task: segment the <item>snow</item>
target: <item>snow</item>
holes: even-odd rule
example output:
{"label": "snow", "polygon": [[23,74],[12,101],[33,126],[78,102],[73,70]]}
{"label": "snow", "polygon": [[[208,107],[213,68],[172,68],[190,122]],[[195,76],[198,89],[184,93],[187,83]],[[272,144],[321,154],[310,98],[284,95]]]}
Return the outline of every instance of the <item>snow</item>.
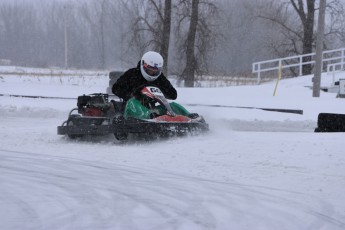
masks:
{"label": "snow", "polygon": [[[99,137],[92,139],[72,140],[56,134],[56,127],[66,119],[69,111],[76,106],[76,99],[36,99],[4,96],[0,96],[0,215],[1,229],[194,229],[236,229],[240,230],[255,229],[325,229],[345,229],[345,156],[343,148],[344,133],[313,133],[319,112],[344,113],[344,99],[336,98],[336,94],[321,92],[321,98],[313,98],[311,90],[307,87],[312,85],[311,76],[279,81],[276,96],[273,96],[275,82],[252,86],[239,86],[219,88],[178,88],[178,102],[186,106],[190,111],[202,114],[210,126],[210,132],[203,135],[149,142],[131,141],[125,144],[115,140],[113,136]],[[36,95],[72,98],[88,93],[105,92],[108,82],[107,76],[83,77],[30,77],[0,75],[0,94]],[[196,106],[188,106],[188,104],[212,104],[264,108],[303,109],[304,115],[264,111],[260,109],[248,109]],[[321,85],[331,85],[332,78],[324,73]],[[336,78],[345,78],[345,73],[337,73]]]}

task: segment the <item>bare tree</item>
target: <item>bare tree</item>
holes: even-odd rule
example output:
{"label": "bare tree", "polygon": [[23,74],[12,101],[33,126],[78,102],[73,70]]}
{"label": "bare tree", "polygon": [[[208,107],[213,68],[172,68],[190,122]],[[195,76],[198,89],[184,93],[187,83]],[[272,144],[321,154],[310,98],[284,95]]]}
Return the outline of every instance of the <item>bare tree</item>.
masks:
{"label": "bare tree", "polygon": [[[306,2],[306,7],[304,2],[305,1],[299,0],[290,0],[291,3],[293,7],[297,13],[302,23],[303,28],[302,47],[302,54],[305,54],[312,53],[313,49],[314,35],[314,29],[315,7],[315,0],[307,0]],[[302,71],[303,75],[311,74],[311,69],[312,71],[311,65],[305,65],[302,67]],[[307,56],[308,57],[304,57],[304,62],[310,61],[312,59],[311,58]]]}
{"label": "bare tree", "polygon": [[[131,1],[131,7],[126,7],[127,11],[132,15],[133,19],[130,28],[132,32],[130,35],[130,44],[133,49],[138,49],[141,55],[149,49],[154,50],[160,52],[165,62],[168,63],[169,51],[170,38],[171,24],[172,4],[172,0],[158,0],[150,0],[146,2],[140,1],[139,2]],[[167,73],[168,68],[166,63],[164,73]]]}
{"label": "bare tree", "polygon": [[327,7],[327,12],[328,16],[326,25],[325,26],[325,41],[324,45],[326,49],[331,48],[345,47],[345,2],[343,1],[333,0],[335,1],[326,1],[329,3],[325,6]]}
{"label": "bare tree", "polygon": [[96,52],[98,55],[98,63],[99,61],[98,67],[102,69],[105,69],[106,63],[105,56],[106,58],[105,38],[106,34],[105,33],[107,8],[108,4],[108,0],[101,0],[99,1],[92,1],[90,2],[91,6],[86,3],[84,3],[83,8],[83,15],[86,21],[88,22],[92,29],[93,36],[96,42],[98,48],[98,52]]}
{"label": "bare tree", "polygon": [[[314,34],[315,0],[291,0],[275,1],[271,0],[270,2],[262,1],[261,10],[255,16],[266,20],[279,27],[284,40],[276,44],[271,43],[273,50],[280,56],[285,56],[291,54],[304,54],[311,53],[313,49]],[[311,74],[311,65],[303,65],[303,74]],[[305,57],[303,61],[309,61],[311,57]]]}
{"label": "bare tree", "polygon": [[[282,40],[275,43],[271,41],[271,47],[273,51],[282,57],[290,54],[295,55],[312,53],[315,47],[315,23],[316,25],[315,15],[318,10],[318,5],[315,0],[286,0],[278,1],[270,0],[269,2],[265,1],[261,1],[261,10],[252,10],[256,11],[255,16],[263,19],[271,23],[272,26],[279,26]],[[327,9],[337,17],[344,10],[338,10],[343,8],[343,4],[341,4],[339,0],[332,0],[327,5]],[[307,64],[303,66],[302,72],[304,75],[311,74],[312,68],[312,64]],[[310,57],[304,57],[302,61],[307,62],[311,60]],[[331,28],[329,35],[333,34],[336,28]]]}
{"label": "bare tree", "polygon": [[219,35],[213,27],[218,27],[214,20],[218,12],[217,6],[211,1],[189,0],[181,0],[177,6],[178,10],[178,23],[176,27],[177,36],[181,39],[177,40],[179,49],[178,49],[181,54],[180,60],[185,60],[184,68],[182,72],[182,77],[185,81],[185,87],[194,87],[195,78],[195,74],[208,73],[208,64],[207,57],[211,56],[210,53],[215,47]]}
{"label": "bare tree", "polygon": [[198,9],[199,5],[199,0],[192,0],[191,16],[189,29],[188,31],[188,35],[186,43],[187,48],[186,51],[186,66],[184,70],[183,75],[185,75],[185,87],[194,87],[195,72],[197,68],[197,65],[195,57],[195,40],[198,21],[198,17],[199,13]]}
{"label": "bare tree", "polygon": [[165,0],[164,15],[162,21],[163,19],[163,24],[162,39],[160,51],[162,56],[166,63],[164,72],[166,76],[167,74],[168,76],[168,66],[169,48],[170,42],[171,24],[172,4],[171,0]]}
{"label": "bare tree", "polygon": [[[68,36],[68,66],[74,68],[111,68],[122,69],[132,66],[145,51],[150,50],[160,51],[167,64],[165,71],[183,77],[192,72],[187,68],[194,67],[193,74],[197,76],[205,74],[218,74],[249,73],[251,68],[251,62],[280,56],[295,55],[310,51],[303,51],[304,29],[301,18],[309,19],[307,0],[300,1],[296,0],[198,0],[198,11],[194,42],[191,43],[193,23],[191,23],[193,0],[120,0],[104,0],[38,1],[6,0],[0,2],[0,59],[11,59],[13,64],[42,67],[53,66],[64,66],[64,35],[63,6],[66,5],[69,11],[66,29]],[[327,4],[324,49],[339,48],[345,46],[345,19],[344,0],[328,0]],[[318,1],[314,1],[314,14],[318,12]],[[315,45],[315,35],[312,36],[312,51]],[[259,20],[251,15],[260,16],[266,20]]]}

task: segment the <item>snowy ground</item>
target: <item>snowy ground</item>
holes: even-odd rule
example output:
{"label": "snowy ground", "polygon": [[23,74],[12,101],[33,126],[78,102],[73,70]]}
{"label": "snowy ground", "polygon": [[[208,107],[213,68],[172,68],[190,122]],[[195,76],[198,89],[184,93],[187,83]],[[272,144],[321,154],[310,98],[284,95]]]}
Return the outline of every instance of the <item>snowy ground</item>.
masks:
{"label": "snowy ground", "polygon": [[[178,102],[185,104],[195,103],[272,108],[304,109],[303,115],[263,111],[259,109],[216,108],[199,106],[187,107],[191,111],[203,114],[211,129],[208,134],[151,142],[138,142],[120,143],[111,136],[92,139],[72,140],[56,134],[56,127],[65,120],[70,109],[76,106],[76,100],[66,99],[36,99],[0,96],[0,217],[1,229],[84,229],[235,229],[242,230],[263,229],[336,230],[345,229],[345,174],[344,133],[314,133],[318,112],[345,113],[344,100],[335,98],[335,94],[322,93],[320,98],[312,98],[312,91],[306,87],[311,85],[311,76],[280,81],[275,98],[272,96],[276,82],[255,86],[244,86],[221,88],[179,88]],[[52,77],[48,79],[43,77],[32,77],[0,76],[0,94],[10,94],[76,97],[85,93],[104,92],[109,80],[101,76],[90,78]],[[321,84],[328,85],[331,79],[325,75]],[[336,76],[345,78],[345,74]]]}

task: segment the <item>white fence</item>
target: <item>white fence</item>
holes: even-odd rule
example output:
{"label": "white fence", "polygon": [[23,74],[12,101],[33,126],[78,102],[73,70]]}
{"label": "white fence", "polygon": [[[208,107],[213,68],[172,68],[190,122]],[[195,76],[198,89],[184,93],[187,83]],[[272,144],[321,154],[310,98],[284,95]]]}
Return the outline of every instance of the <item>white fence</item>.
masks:
{"label": "white fence", "polygon": [[327,65],[327,73],[331,73],[332,75],[332,84],[336,83],[335,82],[335,76],[336,72],[339,72],[344,71],[345,66],[345,62],[343,58],[343,62],[342,60],[341,62]]}
{"label": "white fence", "polygon": [[[252,72],[257,74],[257,84],[260,84],[261,80],[261,73],[271,71],[279,71],[280,65],[284,69],[294,67],[298,69],[299,76],[302,76],[302,66],[310,64],[315,64],[315,59],[316,53],[311,53],[307,54],[289,57],[269,60],[266,61],[256,62],[252,64]],[[330,68],[334,71],[336,67],[340,67],[341,70],[344,70],[345,64],[345,48],[330,50],[323,52],[323,67],[327,66],[327,72],[331,70]],[[310,61],[303,61],[304,57],[309,57]],[[328,66],[333,66],[329,68]]]}

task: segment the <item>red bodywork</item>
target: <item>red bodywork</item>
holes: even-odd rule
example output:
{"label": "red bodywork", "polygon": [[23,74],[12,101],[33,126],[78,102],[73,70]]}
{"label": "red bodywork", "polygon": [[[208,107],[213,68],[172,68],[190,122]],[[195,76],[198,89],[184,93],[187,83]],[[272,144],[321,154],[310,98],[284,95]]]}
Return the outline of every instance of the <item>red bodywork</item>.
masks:
{"label": "red bodywork", "polygon": [[185,116],[181,115],[172,116],[166,115],[162,115],[164,116],[160,116],[154,119],[158,121],[173,122],[187,122],[191,121],[191,119]]}

